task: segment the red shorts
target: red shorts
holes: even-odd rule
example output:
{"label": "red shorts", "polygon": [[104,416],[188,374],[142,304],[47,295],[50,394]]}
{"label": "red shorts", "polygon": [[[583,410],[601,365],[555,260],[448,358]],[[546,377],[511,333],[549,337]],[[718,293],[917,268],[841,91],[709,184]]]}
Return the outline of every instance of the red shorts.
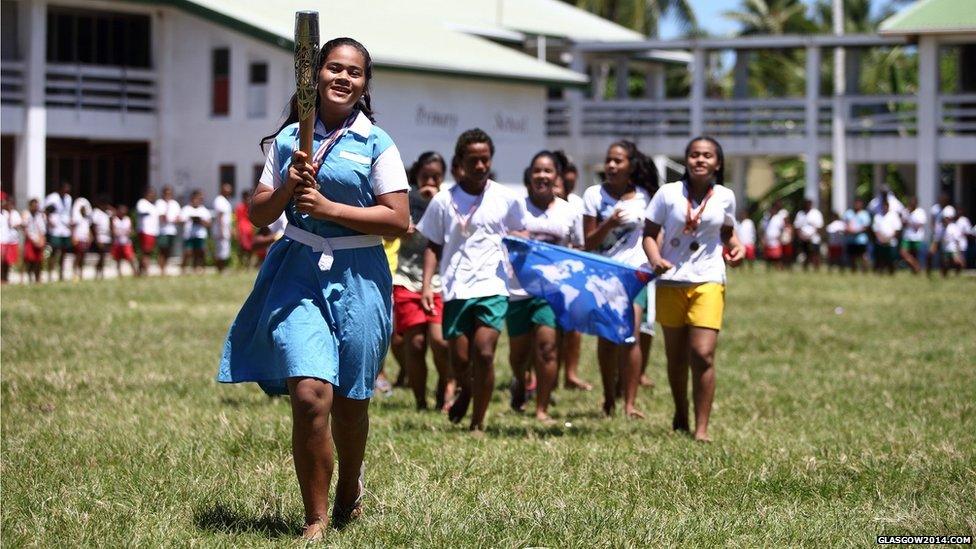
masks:
{"label": "red shorts", "polygon": [[2,259],[2,263],[6,265],[14,265],[17,261],[19,254],[19,245],[16,243],[0,244],[0,259]]}
{"label": "red shorts", "polygon": [[794,256],[794,251],[792,243],[788,243],[783,245],[782,251],[783,257],[789,259]]}
{"label": "red shorts", "polygon": [[153,251],[155,249],[157,236],[143,233],[139,233],[139,237],[140,251],[144,253],[148,253]]}
{"label": "red shorts", "polygon": [[400,335],[412,328],[429,323],[434,324],[441,324],[443,316],[443,302],[440,294],[435,294],[434,299],[435,305],[434,310],[430,315],[421,306],[421,294],[409,291],[406,287],[394,286],[393,294],[394,306],[394,329],[396,334]]}
{"label": "red shorts", "polygon": [[765,258],[774,260],[782,258],[783,254],[783,248],[779,246],[766,246],[763,251]]}
{"label": "red shorts", "polygon": [[834,261],[838,261],[842,259],[843,255],[843,249],[844,249],[842,245],[828,245],[828,259]]}
{"label": "red shorts", "polygon": [[89,251],[90,247],[90,242],[79,241],[74,244],[74,253],[77,255],[83,255]]}
{"label": "red shorts", "polygon": [[252,225],[244,225],[242,224],[238,226],[238,240],[242,250],[249,252],[253,251],[253,241],[254,233]]}
{"label": "red shorts", "polygon": [[128,243],[126,244],[113,244],[111,250],[111,257],[117,261],[122,260],[128,260],[130,261],[134,259],[134,251],[132,243]]}
{"label": "red shorts", "polygon": [[745,245],[745,259],[750,260],[756,260],[756,254],[755,245]]}
{"label": "red shorts", "polygon": [[23,256],[26,263],[32,263],[34,264],[42,262],[44,257],[44,247],[36,245],[33,241],[27,240],[25,244],[24,252]]}

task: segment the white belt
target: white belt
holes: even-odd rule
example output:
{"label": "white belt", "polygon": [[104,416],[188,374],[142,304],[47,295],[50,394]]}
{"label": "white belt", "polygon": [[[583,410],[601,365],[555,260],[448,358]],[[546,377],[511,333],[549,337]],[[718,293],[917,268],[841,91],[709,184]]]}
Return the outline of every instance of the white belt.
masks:
{"label": "white belt", "polygon": [[362,235],[327,238],[302,229],[292,224],[288,224],[285,229],[284,236],[310,247],[314,252],[322,252],[318,262],[319,270],[326,271],[331,269],[334,260],[333,253],[336,250],[363,248],[382,245],[382,237],[375,235]]}

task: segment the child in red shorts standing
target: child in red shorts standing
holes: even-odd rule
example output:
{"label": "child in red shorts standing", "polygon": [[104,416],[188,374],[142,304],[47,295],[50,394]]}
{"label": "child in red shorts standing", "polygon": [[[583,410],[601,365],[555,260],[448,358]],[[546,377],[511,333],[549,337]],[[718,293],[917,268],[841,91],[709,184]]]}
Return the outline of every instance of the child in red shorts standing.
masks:
{"label": "child in red shorts standing", "polygon": [[122,262],[125,261],[129,263],[133,273],[138,273],[138,267],[135,261],[135,255],[132,240],[132,222],[128,215],[128,207],[123,204],[119,204],[115,211],[115,215],[112,219],[112,237],[113,239],[111,253],[112,258],[116,261],[118,272],[118,276],[122,277]]}

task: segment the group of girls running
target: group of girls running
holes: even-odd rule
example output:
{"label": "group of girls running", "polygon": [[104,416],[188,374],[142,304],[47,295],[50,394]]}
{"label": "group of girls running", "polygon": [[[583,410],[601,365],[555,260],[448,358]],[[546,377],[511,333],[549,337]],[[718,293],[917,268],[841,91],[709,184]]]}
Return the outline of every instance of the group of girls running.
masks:
{"label": "group of girls running", "polygon": [[[613,143],[606,153],[606,182],[585,192],[582,209],[561,197],[571,195],[573,180],[562,155],[544,150],[531,159],[524,198],[490,178],[495,143],[483,130],[468,130],[459,137],[449,166],[457,185],[439,191],[448,164],[438,154],[423,154],[406,177],[398,150],[388,135],[374,124],[369,89],[373,66],[366,48],[351,38],[327,41],[317,58],[317,112],[312,156],[297,150],[298,109],[293,97],[289,118],[269,140],[266,167],[252,196],[251,219],[258,226],[270,224],[284,212],[288,222],[284,237],[273,244],[249,295],[226,336],[218,376],[221,383],[256,382],[269,394],[288,394],[292,409],[294,462],[305,509],[305,538],[322,538],[329,524],[329,490],[334,467],[333,444],[340,457],[331,525],[338,528],[361,514],[369,399],[391,337],[394,298],[402,349],[419,406],[425,406],[425,347],[431,346],[440,378],[437,401],[457,423],[471,410],[470,430],[482,434],[494,381],[495,351],[500,332],[506,324],[511,336],[511,361],[519,384],[526,369],[534,367],[538,386],[536,417],[547,422],[560,340],[553,312],[545,302],[527,295],[510,274],[502,237],[512,235],[585,248],[637,266],[648,264],[659,274],[656,291],[657,318],[664,328],[670,382],[676,406],[673,427],[688,431],[687,370],[692,370],[696,440],[708,440],[707,425],[714,388],[714,352],[724,304],[725,260],[736,264],[744,253],[734,234],[735,197],[722,184],[723,162],[720,145],[709,138],[692,139],[686,152],[687,175],[681,181],[657,187],[652,166],[631,142]],[[600,340],[598,353],[604,389],[604,413],[614,412],[619,380],[627,417],[644,417],[635,405],[642,358],[639,343],[620,345]],[[394,284],[381,238],[404,237]],[[635,319],[643,319],[651,293],[634,305]],[[563,343],[578,357],[578,337],[563,335]],[[585,387],[573,367],[566,375],[571,384]]]}

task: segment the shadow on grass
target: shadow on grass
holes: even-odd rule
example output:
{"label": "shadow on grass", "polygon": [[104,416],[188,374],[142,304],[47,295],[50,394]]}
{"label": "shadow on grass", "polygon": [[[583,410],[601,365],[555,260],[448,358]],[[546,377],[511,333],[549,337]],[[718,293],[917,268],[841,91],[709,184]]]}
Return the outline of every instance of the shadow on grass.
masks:
{"label": "shadow on grass", "polygon": [[196,509],[194,513],[194,523],[199,529],[211,532],[226,533],[250,533],[263,534],[269,538],[296,537],[301,535],[300,521],[291,520],[271,510],[266,510],[258,516],[246,516],[222,503],[217,503],[210,506]]}

